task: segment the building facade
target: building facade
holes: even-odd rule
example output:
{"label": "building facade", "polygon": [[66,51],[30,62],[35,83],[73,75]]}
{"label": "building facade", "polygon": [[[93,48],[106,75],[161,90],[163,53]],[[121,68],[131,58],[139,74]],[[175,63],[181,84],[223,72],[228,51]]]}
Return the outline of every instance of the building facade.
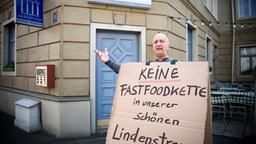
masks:
{"label": "building facade", "polygon": [[233,82],[253,82],[252,72],[256,65],[256,25],[255,27],[256,19],[256,14],[255,9],[256,5],[254,0],[224,0],[219,3],[219,20],[222,22],[219,31],[220,32],[218,53],[216,60],[216,70],[217,80],[222,81],[235,83]]}
{"label": "building facade", "polygon": [[[96,48],[100,50],[108,49],[111,58],[119,63],[130,61],[144,61],[154,60],[154,57],[151,44],[153,35],[158,32],[166,34],[170,40],[170,48],[169,55],[174,58],[180,61],[209,61],[209,65],[212,72],[212,81],[216,78],[226,80],[231,80],[223,75],[229,72],[217,71],[218,76],[215,76],[215,51],[222,46],[219,52],[225,51],[223,41],[217,27],[218,17],[218,2],[213,0],[188,1],[186,0],[151,0],[151,7],[141,8],[136,7],[136,4],[131,6],[122,6],[107,4],[92,3],[87,0],[43,0],[43,16],[44,20],[43,27],[37,27],[16,23],[14,21],[14,0],[1,0],[0,5],[1,65],[0,88],[0,110],[9,114],[15,116],[15,107],[14,102],[22,98],[28,98],[40,101],[42,129],[59,137],[78,137],[85,136],[102,131],[105,131],[108,125],[114,93],[115,82],[117,77],[108,67],[96,60],[93,50]],[[49,88],[36,85],[36,65],[55,65],[55,88]],[[222,61],[219,60],[218,68],[222,67]]]}

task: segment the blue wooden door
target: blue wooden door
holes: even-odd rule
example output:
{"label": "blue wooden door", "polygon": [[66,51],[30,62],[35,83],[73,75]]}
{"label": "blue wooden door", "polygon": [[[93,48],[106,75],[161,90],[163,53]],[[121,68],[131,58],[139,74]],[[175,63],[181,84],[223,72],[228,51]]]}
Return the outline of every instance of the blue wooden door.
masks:
{"label": "blue wooden door", "polygon": [[[114,31],[100,30],[102,31],[97,31],[96,38],[96,46],[100,51],[104,51],[104,48],[107,48],[111,60],[119,64],[125,62],[134,61],[138,61],[139,59],[138,52],[139,54],[138,34],[134,32],[126,32]],[[112,107],[115,90],[115,88],[117,76],[108,66],[103,63],[98,59],[97,58],[96,65],[96,119],[99,120],[109,119]]]}

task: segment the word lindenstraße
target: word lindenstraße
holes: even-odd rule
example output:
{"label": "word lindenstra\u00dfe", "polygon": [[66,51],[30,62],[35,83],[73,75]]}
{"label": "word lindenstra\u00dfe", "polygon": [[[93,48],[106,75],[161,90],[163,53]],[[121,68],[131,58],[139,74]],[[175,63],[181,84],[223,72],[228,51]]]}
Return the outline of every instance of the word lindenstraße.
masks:
{"label": "word lindenstra\u00dfe", "polygon": [[112,136],[112,139],[118,141],[124,141],[136,143],[153,144],[183,144],[178,142],[171,140],[166,136],[166,132],[163,132],[162,134],[155,137],[146,136],[141,134],[140,132],[140,128],[137,128],[135,132],[128,131],[128,128],[127,130],[124,128],[120,128],[118,124],[116,124],[114,132]]}

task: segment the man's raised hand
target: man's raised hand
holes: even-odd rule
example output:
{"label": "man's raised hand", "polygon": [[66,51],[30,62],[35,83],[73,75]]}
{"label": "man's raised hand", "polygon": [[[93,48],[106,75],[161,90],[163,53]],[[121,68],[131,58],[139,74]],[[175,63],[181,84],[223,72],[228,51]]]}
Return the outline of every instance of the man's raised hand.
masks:
{"label": "man's raised hand", "polygon": [[104,50],[104,52],[102,52],[96,49],[94,49],[94,51],[96,55],[102,62],[107,63],[105,62],[109,61],[108,51],[106,47]]}

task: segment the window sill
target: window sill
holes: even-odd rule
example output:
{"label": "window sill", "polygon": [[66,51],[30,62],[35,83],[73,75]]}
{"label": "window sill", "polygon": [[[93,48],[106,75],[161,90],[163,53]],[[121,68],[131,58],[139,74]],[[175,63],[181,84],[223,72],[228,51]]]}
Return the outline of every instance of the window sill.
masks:
{"label": "window sill", "polygon": [[14,69],[15,68],[4,68],[3,72],[15,72]]}
{"label": "window sill", "polygon": [[256,18],[256,16],[246,16],[242,17],[237,17],[236,19],[237,21],[250,20],[255,20]]}
{"label": "window sill", "polygon": [[11,76],[16,76],[16,71],[2,71],[1,73],[2,75]]}

